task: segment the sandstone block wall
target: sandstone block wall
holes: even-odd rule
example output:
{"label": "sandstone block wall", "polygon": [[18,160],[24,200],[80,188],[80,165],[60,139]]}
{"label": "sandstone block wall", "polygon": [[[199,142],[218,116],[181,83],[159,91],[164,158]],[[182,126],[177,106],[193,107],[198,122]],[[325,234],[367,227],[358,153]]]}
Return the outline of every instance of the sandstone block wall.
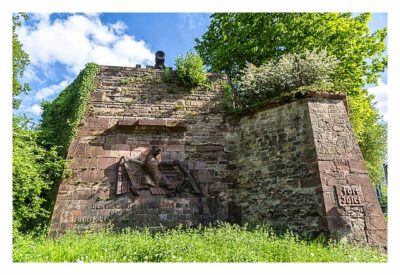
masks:
{"label": "sandstone block wall", "polygon": [[[187,225],[208,224],[218,220],[254,224],[267,223],[276,228],[289,229],[306,236],[316,236],[321,233],[364,243],[385,245],[387,231],[383,216],[360,151],[349,122],[344,96],[313,93],[301,98],[266,104],[255,109],[227,116],[223,115],[221,86],[224,79],[217,74],[209,74],[210,86],[190,92],[179,84],[173,71],[168,82],[164,81],[162,70],[103,66],[97,77],[98,85],[88,103],[86,112],[75,139],[70,145],[67,158],[71,176],[61,183],[51,221],[50,234],[56,235],[70,229],[102,228],[110,223],[116,229],[131,227],[158,229],[182,224]],[[153,145],[161,149],[160,160],[180,160],[200,187],[201,193],[192,192],[186,187],[174,197],[167,196],[162,188],[141,190],[139,196],[129,191],[130,183],[145,185],[146,179],[140,171],[131,174],[121,168],[121,157],[142,160]],[[172,182],[183,182],[183,174],[171,168],[162,172]]]}
{"label": "sandstone block wall", "polygon": [[309,111],[316,151],[315,155],[318,165],[318,171],[322,193],[324,214],[321,223],[321,228],[340,238],[345,237],[350,240],[356,240],[374,245],[381,244],[386,245],[387,237],[387,227],[384,221],[384,217],[371,181],[368,175],[361,152],[350,125],[345,106],[342,101],[326,98],[314,98],[308,100]]}
{"label": "sandstone block wall", "polygon": [[261,110],[230,119],[232,129],[226,135],[233,180],[228,187],[229,209],[230,220],[243,223],[267,223],[276,228],[288,228],[304,235],[315,236],[323,232],[336,237],[364,243],[386,245],[386,237],[387,231],[382,212],[372,185],[366,170],[360,149],[351,128],[343,96],[315,96],[280,105],[267,106]]}
{"label": "sandstone block wall", "polygon": [[322,216],[321,201],[318,195],[318,179],[315,155],[315,148],[307,101],[302,100],[290,103],[242,117],[235,121],[231,121],[231,131],[226,135],[229,146],[231,165],[234,180],[229,189],[230,211],[232,218],[243,223],[256,223],[265,222],[270,224],[274,227],[288,228],[306,235],[315,235],[320,233],[320,217]]}
{"label": "sandstone block wall", "polygon": [[[208,75],[213,87],[205,88],[190,92],[179,84],[172,71],[169,82],[162,81],[162,71],[153,69],[102,66],[98,77],[98,88],[91,95],[83,121],[79,127],[77,136],[70,146],[67,158],[69,162],[68,167],[73,175],[61,183],[52,217],[50,233],[56,234],[67,229],[86,228],[89,224],[101,227],[110,222],[115,228],[127,226],[149,227],[172,226],[181,223],[189,224],[208,223],[217,220],[226,220],[225,213],[221,205],[224,204],[226,186],[224,182],[227,172],[227,158],[224,149],[223,133],[227,130],[222,111],[220,86],[222,78],[215,74]],[[201,196],[185,194],[173,199],[162,196],[153,196],[147,191],[143,191],[141,196],[135,197],[128,192],[117,196],[116,191],[118,172],[117,164],[121,156],[142,160],[148,151],[153,145],[161,147],[161,160],[172,160],[177,159],[183,162],[200,185],[202,192]]]}

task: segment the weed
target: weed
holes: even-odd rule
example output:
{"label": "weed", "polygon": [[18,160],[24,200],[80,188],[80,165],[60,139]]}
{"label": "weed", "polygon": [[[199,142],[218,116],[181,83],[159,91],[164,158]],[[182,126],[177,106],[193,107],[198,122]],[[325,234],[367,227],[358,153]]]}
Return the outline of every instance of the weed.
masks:
{"label": "weed", "polygon": [[127,229],[118,234],[109,230],[79,234],[72,232],[68,232],[57,239],[48,238],[44,232],[40,236],[16,234],[13,239],[13,262],[387,262],[387,257],[375,250],[359,246],[353,246],[331,242],[319,239],[312,241],[302,240],[292,233],[277,236],[269,227],[259,226],[253,229],[237,225],[221,224],[216,227],[202,227],[185,229],[181,227],[151,234],[149,230],[141,231]]}

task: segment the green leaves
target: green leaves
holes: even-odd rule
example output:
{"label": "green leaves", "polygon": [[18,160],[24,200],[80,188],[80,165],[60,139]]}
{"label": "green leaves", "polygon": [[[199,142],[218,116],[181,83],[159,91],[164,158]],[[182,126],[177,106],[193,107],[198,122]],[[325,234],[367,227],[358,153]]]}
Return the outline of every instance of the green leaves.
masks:
{"label": "green leaves", "polygon": [[24,13],[18,13],[13,15],[12,20],[13,18],[12,35],[12,51],[13,75],[12,84],[13,106],[14,109],[18,109],[20,105],[21,101],[15,97],[21,94],[26,93],[31,90],[30,86],[26,83],[21,84],[19,78],[23,76],[23,73],[26,67],[30,64],[29,55],[22,49],[23,45],[19,40],[17,35],[16,30],[21,24],[21,19],[28,20],[28,16]]}
{"label": "green leaves", "polygon": [[64,160],[58,156],[55,148],[48,150],[41,147],[37,141],[37,130],[33,129],[28,126],[30,122],[26,117],[14,116],[13,119],[13,206],[13,224],[14,230],[26,231],[45,223],[50,214],[48,207],[46,207],[46,192],[51,189],[55,180],[62,171],[64,164]]}
{"label": "green leaves", "polygon": [[203,60],[197,55],[191,51],[183,56],[179,56],[175,59],[176,71],[179,80],[185,87],[193,88],[197,86],[202,85],[206,83],[207,79],[204,69]]}
{"label": "green leaves", "polygon": [[264,100],[273,98],[292,91],[301,87],[308,86],[321,86],[321,89],[327,86],[333,87],[331,76],[334,70],[339,63],[335,57],[327,56],[326,50],[319,52],[306,50],[303,54],[284,54],[276,61],[272,60],[258,67],[248,63],[245,68],[240,72],[241,76],[238,81],[238,90],[241,100],[242,106],[247,107]]}
{"label": "green leaves", "polygon": [[42,120],[40,126],[40,141],[48,148],[55,146],[58,146],[58,151],[61,156],[65,157],[70,143],[76,135],[78,125],[80,122],[85,112],[87,101],[90,96],[91,92],[95,90],[97,84],[95,80],[96,75],[99,69],[99,65],[92,63],[88,63],[75,80],[69,86],[64,89],[54,101],[50,103],[46,102],[42,104],[43,109]]}
{"label": "green leaves", "polygon": [[196,44],[195,48],[211,71],[226,73],[235,83],[242,75],[248,62],[258,67],[266,63],[278,60],[280,56],[288,53],[297,54],[309,50],[325,50],[328,56],[334,56],[341,62],[335,69],[332,78],[335,90],[346,92],[349,98],[351,123],[355,131],[372,179],[375,184],[379,184],[382,173],[382,156],[386,151],[384,127],[377,112],[373,106],[371,97],[365,96],[364,86],[368,84],[375,84],[387,66],[387,57],[384,52],[386,48],[385,41],[388,29],[384,28],[371,33],[368,26],[371,15],[367,13],[363,13],[354,18],[351,13],[219,13],[211,15],[211,22],[207,32],[200,39],[196,39]]}

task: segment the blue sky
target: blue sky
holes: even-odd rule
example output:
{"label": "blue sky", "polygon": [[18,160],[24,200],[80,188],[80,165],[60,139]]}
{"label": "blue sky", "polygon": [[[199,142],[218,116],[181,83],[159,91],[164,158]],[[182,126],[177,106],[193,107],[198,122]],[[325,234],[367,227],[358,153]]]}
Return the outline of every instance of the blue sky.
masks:
{"label": "blue sky", "polygon": [[[22,105],[17,113],[25,113],[36,121],[40,118],[40,103],[44,100],[53,100],[63,88],[73,80],[86,63],[91,61],[104,65],[134,66],[138,64],[144,65],[154,65],[154,53],[158,50],[163,50],[166,54],[166,65],[173,67],[176,55],[185,53],[193,48],[195,38],[200,37],[206,31],[210,21],[210,14],[204,13],[104,13],[100,14],[80,13],[75,14],[63,13],[55,13],[53,14],[30,14],[30,19],[17,31],[24,46],[24,50],[30,55],[31,64],[27,69],[23,80],[31,85],[32,91],[27,95],[22,96]],[[376,106],[385,117],[387,110],[387,74],[386,71],[376,87],[369,87],[370,92],[376,95]],[[374,13],[370,25],[372,31],[387,26],[387,13]]]}

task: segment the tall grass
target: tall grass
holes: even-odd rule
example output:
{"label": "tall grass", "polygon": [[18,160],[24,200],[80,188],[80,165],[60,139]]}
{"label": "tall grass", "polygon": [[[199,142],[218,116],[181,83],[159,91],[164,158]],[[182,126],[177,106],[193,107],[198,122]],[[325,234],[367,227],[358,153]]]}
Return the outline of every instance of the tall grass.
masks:
{"label": "tall grass", "polygon": [[224,224],[217,227],[209,227],[186,229],[180,228],[152,234],[148,231],[127,230],[121,233],[108,231],[79,234],[70,231],[57,239],[52,239],[45,236],[19,235],[14,236],[13,253],[13,262],[387,262],[387,257],[377,251],[363,247],[328,242],[321,238],[313,241],[305,241],[290,233],[280,236],[276,235],[269,228],[261,226],[251,230],[247,228],[234,225]]}

